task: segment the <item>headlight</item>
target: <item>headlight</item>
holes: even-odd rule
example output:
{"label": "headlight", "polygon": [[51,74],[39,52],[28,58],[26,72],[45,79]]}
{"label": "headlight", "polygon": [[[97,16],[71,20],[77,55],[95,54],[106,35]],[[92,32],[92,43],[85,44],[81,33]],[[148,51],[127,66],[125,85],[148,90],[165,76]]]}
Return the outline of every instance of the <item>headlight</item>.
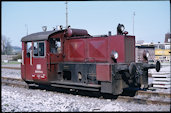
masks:
{"label": "headlight", "polygon": [[148,50],[144,50],[143,55],[143,59],[144,61],[148,61],[149,53],[149,51]]}
{"label": "headlight", "polygon": [[111,56],[112,58],[117,59],[119,55],[118,56],[118,52],[114,51],[112,51]]}
{"label": "headlight", "polygon": [[122,33],[123,32],[125,28],[124,28],[123,24],[120,29],[121,29]]}
{"label": "headlight", "polygon": [[114,54],[114,58],[117,59],[118,58],[118,54],[115,50]]}
{"label": "headlight", "polygon": [[149,56],[149,52],[147,50],[146,55],[147,59]]}
{"label": "headlight", "polygon": [[143,57],[147,57],[148,59],[149,55],[149,51],[148,50],[144,50],[143,55]]}

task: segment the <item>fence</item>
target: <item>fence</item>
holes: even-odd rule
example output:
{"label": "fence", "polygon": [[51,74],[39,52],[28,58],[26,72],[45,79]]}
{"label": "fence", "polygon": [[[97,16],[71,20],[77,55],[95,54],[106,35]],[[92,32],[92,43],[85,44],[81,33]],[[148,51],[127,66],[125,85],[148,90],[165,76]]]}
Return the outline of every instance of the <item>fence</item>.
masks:
{"label": "fence", "polygon": [[154,70],[151,72],[152,76],[152,82],[153,88],[165,88],[166,89],[171,88],[171,79],[170,66],[165,67],[161,68],[161,71],[159,72],[155,72]]}
{"label": "fence", "polygon": [[171,73],[157,73],[152,75],[153,81],[152,83],[154,88],[167,88],[165,89],[170,88],[171,88],[171,84],[170,79],[171,81],[170,74]]}

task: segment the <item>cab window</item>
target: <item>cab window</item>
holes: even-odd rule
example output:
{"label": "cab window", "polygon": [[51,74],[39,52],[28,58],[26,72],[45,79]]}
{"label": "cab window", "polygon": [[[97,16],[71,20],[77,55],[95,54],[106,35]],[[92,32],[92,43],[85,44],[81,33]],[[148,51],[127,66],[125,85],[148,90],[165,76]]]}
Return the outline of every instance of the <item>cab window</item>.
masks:
{"label": "cab window", "polygon": [[33,56],[36,57],[44,56],[45,54],[45,46],[44,42],[34,42],[33,45]]}
{"label": "cab window", "polygon": [[32,48],[31,49],[32,45],[32,42],[27,42],[26,45],[27,45],[26,56],[29,57],[30,57],[30,52]]}
{"label": "cab window", "polygon": [[49,40],[50,44],[49,43],[50,47],[50,52],[56,54],[60,54],[62,52],[61,47],[61,42],[60,38],[51,38],[49,39],[50,41]]}

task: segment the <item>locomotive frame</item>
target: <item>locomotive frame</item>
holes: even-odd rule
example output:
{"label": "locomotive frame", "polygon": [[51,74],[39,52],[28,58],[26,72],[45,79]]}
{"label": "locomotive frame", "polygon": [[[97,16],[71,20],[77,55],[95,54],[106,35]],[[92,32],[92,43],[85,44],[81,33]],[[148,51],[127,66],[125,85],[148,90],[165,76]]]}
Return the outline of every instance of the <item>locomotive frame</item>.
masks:
{"label": "locomotive frame", "polygon": [[135,36],[127,35],[129,33],[120,29],[125,26],[119,24],[117,30],[117,35],[113,35],[93,36],[89,35],[87,31],[82,29],[74,29],[70,28],[57,30],[40,32],[31,34],[22,38],[22,54],[21,75],[22,79],[28,84],[49,85],[57,87],[76,89],[94,91],[98,91],[102,93],[107,93],[115,95],[121,94],[124,88],[148,88],[148,69],[155,68],[158,72],[160,69],[160,64],[157,60],[157,64],[148,64],[148,59],[145,52],[144,55],[144,61],[135,63]]}

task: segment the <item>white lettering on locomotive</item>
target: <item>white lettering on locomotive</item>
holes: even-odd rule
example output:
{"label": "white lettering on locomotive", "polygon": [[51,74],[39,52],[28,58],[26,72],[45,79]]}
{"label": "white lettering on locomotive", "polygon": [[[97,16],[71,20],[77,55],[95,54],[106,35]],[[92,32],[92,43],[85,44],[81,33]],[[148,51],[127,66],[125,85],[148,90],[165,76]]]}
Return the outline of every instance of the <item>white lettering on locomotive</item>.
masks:
{"label": "white lettering on locomotive", "polygon": [[35,73],[43,73],[43,71],[35,70]]}

